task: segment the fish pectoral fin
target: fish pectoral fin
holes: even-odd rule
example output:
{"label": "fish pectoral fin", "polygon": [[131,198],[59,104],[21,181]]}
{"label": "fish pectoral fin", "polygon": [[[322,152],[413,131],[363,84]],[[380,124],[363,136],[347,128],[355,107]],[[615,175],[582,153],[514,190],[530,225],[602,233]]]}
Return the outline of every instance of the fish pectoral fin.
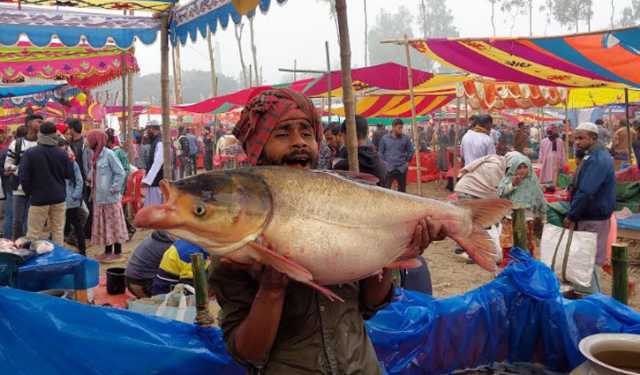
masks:
{"label": "fish pectoral fin", "polygon": [[249,242],[248,245],[255,251],[252,253],[254,260],[265,265],[269,265],[281,273],[286,274],[289,278],[309,286],[318,291],[332,301],[336,301],[345,302],[342,298],[329,289],[313,282],[313,277],[310,271],[301,265],[292,260],[287,258],[282,255],[277,253],[270,249],[254,242]]}
{"label": "fish pectoral fin", "polygon": [[384,267],[384,268],[389,269],[411,269],[418,268],[422,266],[422,263],[416,258],[413,258],[409,259],[405,259],[397,260],[390,264]]}
{"label": "fish pectoral fin", "polygon": [[498,222],[509,213],[512,207],[511,201],[502,199],[472,199],[468,200],[464,200],[456,202],[455,205],[463,207],[471,210],[473,224],[480,227],[485,228]]}
{"label": "fish pectoral fin", "polygon": [[463,238],[453,238],[467,253],[476,263],[486,270],[492,272],[496,270],[497,251],[493,241],[486,230],[478,226],[475,226],[470,236]]}

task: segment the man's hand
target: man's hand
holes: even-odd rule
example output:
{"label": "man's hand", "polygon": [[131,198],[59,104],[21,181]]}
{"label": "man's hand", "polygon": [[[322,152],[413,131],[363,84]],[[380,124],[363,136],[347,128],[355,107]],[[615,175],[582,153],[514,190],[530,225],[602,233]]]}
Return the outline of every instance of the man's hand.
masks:
{"label": "man's hand", "polygon": [[288,283],[288,278],[286,274],[281,273],[270,266],[264,266],[261,273],[260,278],[260,290],[264,292],[278,292],[286,290]]}
{"label": "man's hand", "polygon": [[436,221],[430,221],[426,219],[421,219],[415,229],[411,242],[409,246],[409,250],[417,256],[421,255],[430,244],[433,241],[438,241],[442,240],[446,237],[446,233],[441,223]]}
{"label": "man's hand", "polygon": [[572,221],[567,217],[563,220],[563,224],[565,228],[570,229],[575,229],[575,223]]}

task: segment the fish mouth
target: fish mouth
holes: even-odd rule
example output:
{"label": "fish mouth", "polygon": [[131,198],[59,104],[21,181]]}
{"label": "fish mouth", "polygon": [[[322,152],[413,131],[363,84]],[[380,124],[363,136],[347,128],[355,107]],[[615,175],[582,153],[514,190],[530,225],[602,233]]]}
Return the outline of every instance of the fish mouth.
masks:
{"label": "fish mouth", "polygon": [[163,195],[164,203],[160,205],[154,205],[142,208],[136,215],[134,219],[134,227],[143,228],[166,230],[175,228],[183,224],[183,220],[181,219],[173,202],[173,198],[172,194],[174,187],[166,180],[161,180],[159,185]]}

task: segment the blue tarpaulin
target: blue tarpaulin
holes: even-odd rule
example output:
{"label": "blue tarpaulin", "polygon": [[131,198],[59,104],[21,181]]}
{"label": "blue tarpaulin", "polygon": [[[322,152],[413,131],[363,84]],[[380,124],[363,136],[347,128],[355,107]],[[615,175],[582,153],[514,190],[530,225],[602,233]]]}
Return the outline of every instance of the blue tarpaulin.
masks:
{"label": "blue tarpaulin", "polygon": [[[564,300],[559,293],[557,279],[548,268],[519,249],[513,249],[510,254],[516,260],[493,281],[464,295],[441,299],[435,299],[416,292],[399,291],[396,300],[367,323],[368,330],[380,359],[389,374],[442,374],[458,369],[472,368],[498,361],[543,363],[549,370],[568,371],[584,361],[577,348],[580,338],[602,332],[640,333],[640,314],[604,295],[596,295],[577,301]],[[220,331],[110,308],[96,307],[8,288],[0,288],[0,372],[16,375],[29,374],[242,374],[243,370],[226,353]]]}
{"label": "blue tarpaulin", "polygon": [[619,229],[640,230],[640,214],[636,214],[624,219],[618,219],[617,222],[617,226]]}
{"label": "blue tarpaulin", "polygon": [[96,287],[99,281],[99,266],[97,262],[86,257],[56,245],[53,251],[30,259],[28,260],[18,268],[17,281],[16,287],[23,290],[34,291],[38,291],[50,289],[86,289]]}
{"label": "blue tarpaulin", "polygon": [[58,89],[66,85],[66,83],[56,83],[54,84],[22,84],[4,85],[0,86],[0,98],[7,98],[23,96],[31,95],[50,92],[54,90]]}

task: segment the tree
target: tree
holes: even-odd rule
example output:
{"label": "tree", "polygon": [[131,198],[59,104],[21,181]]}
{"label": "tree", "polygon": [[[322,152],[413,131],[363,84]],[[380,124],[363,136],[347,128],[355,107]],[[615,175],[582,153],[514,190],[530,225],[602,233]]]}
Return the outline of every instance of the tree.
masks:
{"label": "tree", "polygon": [[580,21],[584,20],[587,24],[587,30],[591,31],[591,20],[593,16],[593,0],[546,0],[546,8],[550,15],[564,27],[569,28],[573,27],[575,32],[579,32]]}
{"label": "tree", "polygon": [[[406,59],[404,51],[399,46],[379,43],[384,40],[397,39],[403,39],[405,34],[411,39],[413,36],[412,26],[413,22],[413,16],[406,6],[400,5],[397,11],[393,13],[381,9],[377,17],[374,25],[370,28],[368,36],[369,42],[369,60],[371,65],[373,65],[390,62],[394,62],[402,65],[406,65]],[[411,53],[412,67],[418,69],[429,69],[428,61],[423,55],[412,48]]]}
{"label": "tree", "polygon": [[501,6],[501,12],[511,12],[515,11],[517,14],[524,15],[528,15],[529,19],[529,35],[533,37],[533,0],[504,0]]}
{"label": "tree", "polygon": [[[446,0],[421,0],[419,6],[419,12],[418,27],[422,33],[422,38],[434,38],[455,37],[459,36],[459,32],[454,24],[454,18],[453,14],[446,4]],[[442,70],[441,66],[434,70],[434,65],[432,61],[426,60],[427,70],[431,71],[436,70]]]}
{"label": "tree", "polygon": [[335,4],[335,0],[317,0],[317,1],[328,4],[330,17],[334,22],[334,23],[336,30],[336,35],[339,37],[338,25],[337,16]]}
{"label": "tree", "polygon": [[620,26],[625,26],[623,27],[631,26],[635,25],[640,18],[640,0],[633,0],[630,6],[625,7],[622,12],[622,18],[620,22]]}
{"label": "tree", "polygon": [[244,27],[244,23],[242,22],[235,25],[234,31],[240,58],[241,65],[242,71],[243,83],[244,87],[249,87],[250,83],[248,81],[247,68],[244,59],[242,48],[242,32]]}
{"label": "tree", "polygon": [[[256,86],[261,85],[262,81],[258,71],[257,54],[257,49],[254,40],[254,26],[253,22],[255,17],[249,17],[250,35],[250,39],[252,55],[255,81]],[[249,86],[252,86],[252,83],[250,81]]]}

